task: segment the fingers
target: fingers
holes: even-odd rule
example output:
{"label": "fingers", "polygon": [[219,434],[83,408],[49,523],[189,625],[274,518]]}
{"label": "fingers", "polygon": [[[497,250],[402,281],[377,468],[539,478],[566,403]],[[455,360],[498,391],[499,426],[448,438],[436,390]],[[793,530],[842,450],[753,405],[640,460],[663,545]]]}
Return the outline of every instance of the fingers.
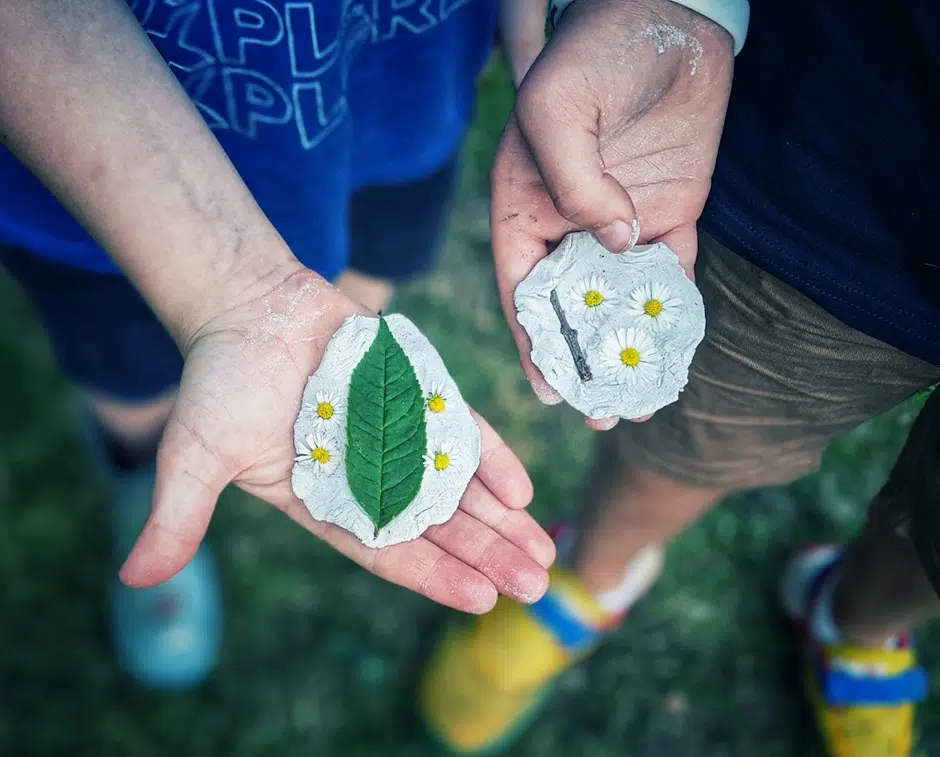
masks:
{"label": "fingers", "polygon": [[425,596],[431,600],[459,611],[477,614],[488,612],[495,604],[499,592],[492,581],[475,568],[437,546],[424,537],[408,542],[377,550],[365,546],[350,532],[331,524],[314,520],[300,500],[289,493],[283,501],[277,500],[271,502],[296,522],[346,557],[380,578]]}
{"label": "fingers", "polygon": [[516,287],[548,252],[548,240],[557,240],[572,229],[567,221],[558,214],[542,188],[540,179],[515,121],[511,118],[503,135],[492,173],[491,228],[494,256],[494,263],[503,311],[517,347],[523,371],[538,398],[544,403],[551,405],[560,403],[562,398],[545,380],[530,358],[531,346],[528,336],[518,321],[513,297]]}
{"label": "fingers", "polygon": [[619,421],[619,417],[614,416],[606,418],[596,419],[586,418],[586,425],[593,430],[598,431],[607,431],[613,429]]}
{"label": "fingers", "polygon": [[517,98],[515,113],[520,130],[557,212],[576,227],[593,232],[599,242],[612,252],[622,252],[634,246],[639,238],[640,230],[636,210],[629,194],[614,177],[606,173],[599,146],[599,111],[588,94],[571,87],[548,86],[538,78],[546,69],[537,67],[532,72],[537,77],[527,79]]}
{"label": "fingers", "polygon": [[544,530],[527,512],[520,510],[509,510],[501,504],[478,479],[472,479],[469,485],[467,491],[460,504],[460,509],[488,527],[524,552],[542,567],[547,569],[553,564],[556,555],[555,544]]}
{"label": "fingers", "polygon": [[544,404],[550,406],[560,404],[564,398],[551,386],[531,359],[531,343],[525,330],[518,322],[514,305],[511,305],[512,309],[511,313],[506,313],[512,335],[516,344],[523,372],[538,400]]}
{"label": "fingers", "polygon": [[548,588],[548,575],[546,570],[520,549],[491,528],[459,509],[447,523],[429,528],[425,535],[429,541],[486,576],[501,593],[527,604],[537,601]]}
{"label": "fingers", "polygon": [[450,554],[424,537],[414,541],[379,550],[371,550],[366,567],[377,576],[426,596],[432,600],[461,611],[476,614],[486,613],[494,607],[498,596],[498,591],[491,580],[456,556]]}
{"label": "fingers", "polygon": [[220,462],[195,435],[177,421],[171,419],[161,443],[157,464],[157,476],[151,515],[120,572],[121,581],[132,587],[150,587],[166,581],[186,566],[195,554],[205,534],[219,495],[231,478]]}
{"label": "fingers", "polygon": [[476,475],[500,502],[509,508],[518,509],[526,507],[531,501],[533,494],[532,484],[521,462],[486,421],[476,411],[471,411],[481,433],[482,441],[481,460]]}
{"label": "fingers", "polygon": [[524,374],[538,400],[544,404],[550,406],[560,404],[563,400],[562,396],[549,384],[542,373],[535,365],[531,358],[531,342],[525,330],[519,322],[517,318],[515,305],[510,294],[508,301],[503,302],[504,313],[519,354],[520,364]]}
{"label": "fingers", "polygon": [[507,509],[476,477],[461,502],[461,510],[447,523],[431,529],[420,539],[376,550],[366,547],[351,533],[334,525],[314,520],[300,500],[290,493],[270,501],[292,519],[344,555],[380,578],[421,594],[436,602],[460,611],[477,614],[487,612],[493,607],[499,592],[527,603],[539,598],[547,586],[546,566],[551,564],[555,547],[526,512]]}
{"label": "fingers", "polygon": [[521,463],[486,422],[475,414],[482,435],[482,458],[480,467],[462,499],[460,511],[447,523],[429,530],[423,538],[378,550],[367,548],[350,533],[335,526],[313,520],[304,506],[292,493],[285,491],[282,499],[272,499],[271,503],[340,552],[383,579],[420,593],[437,602],[465,612],[482,613],[491,609],[499,591],[523,602],[535,602],[547,588],[546,568],[554,560],[554,545],[533,519],[518,510],[531,502],[532,486]]}

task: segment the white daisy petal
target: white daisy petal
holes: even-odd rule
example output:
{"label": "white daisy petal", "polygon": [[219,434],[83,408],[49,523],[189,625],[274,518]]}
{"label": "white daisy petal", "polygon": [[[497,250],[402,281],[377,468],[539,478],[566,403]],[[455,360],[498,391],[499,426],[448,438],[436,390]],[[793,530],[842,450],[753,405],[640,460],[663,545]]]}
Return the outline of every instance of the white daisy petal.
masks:
{"label": "white daisy petal", "polygon": [[442,474],[452,469],[456,460],[459,456],[456,443],[453,439],[446,439],[437,441],[431,445],[429,452],[424,457],[428,470],[436,474]]}
{"label": "white daisy petal", "polygon": [[673,297],[671,291],[668,286],[659,282],[647,282],[634,289],[630,294],[627,308],[628,312],[656,330],[668,328],[676,323],[679,318],[682,302],[678,297]]}
{"label": "white daisy petal", "polygon": [[295,461],[313,471],[316,476],[325,475],[333,472],[336,468],[339,456],[339,444],[333,438],[318,430],[311,434],[307,435],[299,447]]}
{"label": "white daisy petal", "polygon": [[452,396],[448,386],[442,382],[434,382],[431,387],[431,391],[425,396],[425,405],[429,412],[436,414],[445,413]]}
{"label": "white daisy petal", "polygon": [[607,334],[602,342],[602,360],[605,367],[618,381],[631,385],[639,381],[646,382],[654,381],[658,375],[661,357],[652,339],[646,332],[633,328],[626,329],[620,328]]}
{"label": "white daisy petal", "polygon": [[316,391],[315,402],[306,405],[306,409],[311,413],[317,428],[332,427],[338,426],[342,420],[344,408],[339,394],[332,390]]}
{"label": "white daisy petal", "polygon": [[572,311],[586,317],[593,318],[610,311],[608,310],[617,303],[617,296],[604,277],[594,274],[580,278],[569,291],[570,307]]}

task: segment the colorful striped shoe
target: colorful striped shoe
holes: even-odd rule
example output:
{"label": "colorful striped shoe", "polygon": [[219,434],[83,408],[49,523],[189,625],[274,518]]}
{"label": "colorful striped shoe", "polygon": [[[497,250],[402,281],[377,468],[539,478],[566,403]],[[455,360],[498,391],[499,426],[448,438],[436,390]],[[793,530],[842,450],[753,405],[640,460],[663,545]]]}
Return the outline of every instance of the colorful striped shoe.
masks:
{"label": "colorful striped shoe", "polygon": [[424,674],[419,693],[419,713],[434,737],[451,752],[463,755],[492,755],[508,748],[538,714],[551,691],[553,682],[560,673],[588,655],[605,631],[618,625],[623,616],[606,615],[591,596],[572,575],[557,567],[550,570],[551,585],[547,594],[534,605],[524,606],[502,597],[493,611],[466,624],[452,625],[440,641]]}
{"label": "colorful striped shoe", "polygon": [[927,690],[926,674],[916,664],[914,652],[908,634],[898,636],[892,644],[877,648],[840,644],[822,644],[809,634],[807,620],[827,579],[838,566],[842,557],[841,549],[834,546],[821,546],[804,551],[793,559],[785,571],[781,585],[781,602],[797,636],[803,652],[804,681],[817,722],[829,754],[833,757],[912,757],[914,753],[914,705],[925,697]]}

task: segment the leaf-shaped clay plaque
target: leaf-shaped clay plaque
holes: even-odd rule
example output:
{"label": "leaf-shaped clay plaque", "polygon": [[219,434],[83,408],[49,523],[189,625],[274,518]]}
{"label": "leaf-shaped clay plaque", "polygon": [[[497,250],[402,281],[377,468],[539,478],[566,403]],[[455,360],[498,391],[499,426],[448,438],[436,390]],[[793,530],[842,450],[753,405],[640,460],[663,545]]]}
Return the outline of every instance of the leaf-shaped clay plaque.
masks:
{"label": "leaf-shaped clay plaque", "polygon": [[368,547],[383,547],[417,538],[430,526],[443,523],[452,516],[481,459],[480,431],[435,348],[407,318],[392,314],[384,319],[354,316],[347,319],[328,344],[318,369],[308,380],[294,430],[296,456],[291,487],[315,519],[332,523],[353,532]]}
{"label": "leaf-shaped clay plaque", "polygon": [[347,419],[347,479],[353,495],[376,526],[376,533],[391,522],[415,499],[423,480],[427,442],[424,401],[414,368],[382,318],[376,338],[353,372],[349,388],[349,409]]}

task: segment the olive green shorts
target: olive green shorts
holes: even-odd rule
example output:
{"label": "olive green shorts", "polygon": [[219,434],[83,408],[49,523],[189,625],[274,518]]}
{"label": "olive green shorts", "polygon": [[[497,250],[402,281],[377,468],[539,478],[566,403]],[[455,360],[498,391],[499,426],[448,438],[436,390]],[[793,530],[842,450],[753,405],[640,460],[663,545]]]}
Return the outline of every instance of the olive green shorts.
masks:
{"label": "olive green shorts", "polygon": [[848,327],[799,292],[701,233],[695,279],[704,297],[707,318],[706,335],[691,366],[689,383],[676,403],[660,411],[647,423],[620,423],[613,432],[619,454],[632,464],[686,485],[728,491],[790,482],[818,468],[825,448],[837,437],[940,379],[940,369]]}

